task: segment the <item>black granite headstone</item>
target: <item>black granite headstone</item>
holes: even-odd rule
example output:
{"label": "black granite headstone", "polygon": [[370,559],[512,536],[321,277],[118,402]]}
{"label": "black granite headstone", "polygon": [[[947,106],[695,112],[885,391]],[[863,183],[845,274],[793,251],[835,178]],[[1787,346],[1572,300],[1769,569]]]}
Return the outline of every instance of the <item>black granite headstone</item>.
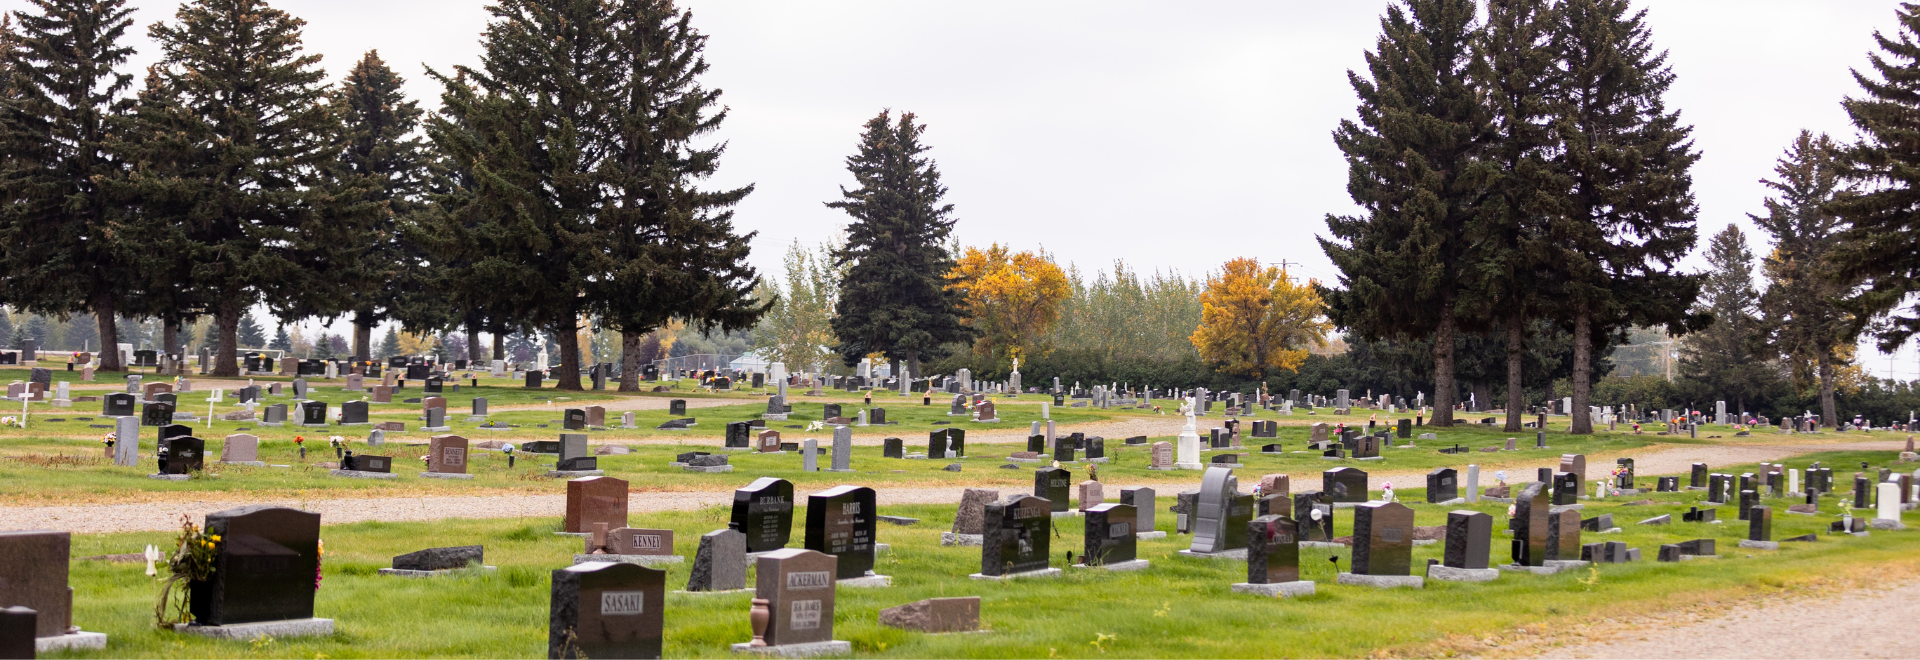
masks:
{"label": "black granite headstone", "polygon": [[1487,514],[1468,510],[1449,511],[1447,522],[1443,564],[1447,567],[1465,569],[1488,569],[1492,528],[1492,517]]}
{"label": "black granite headstone", "polygon": [[1064,512],[1069,510],[1069,501],[1071,485],[1071,475],[1069,471],[1061,468],[1042,468],[1034,472],[1034,496],[1043,498],[1049,501],[1054,512]]}
{"label": "black granite headstone", "polygon": [[1426,503],[1437,503],[1444,502],[1458,498],[1457,471],[1452,468],[1439,468],[1430,472],[1426,478]]}
{"label": "black granite headstone", "polygon": [[1104,503],[1085,509],[1083,563],[1091,566],[1115,564],[1136,560],[1137,508],[1128,504]]}
{"label": "black granite headstone", "polygon": [[1051,520],[1052,504],[1045,499],[1022,494],[1017,494],[986,506],[984,520],[981,574],[993,576],[1030,572],[1048,568],[1050,558]]}
{"label": "black granite headstone", "polygon": [[319,553],[320,514],[288,508],[254,505],[207,514],[205,529],[208,534],[223,537],[216,549],[214,569],[207,579],[189,583],[190,611],[197,625],[217,625],[312,618]]}
{"label": "black granite headstone", "polygon": [[876,523],[876,506],[875,491],[867,487],[843,485],[808,496],[804,548],[839,557],[837,579],[860,578],[870,572],[874,564]]}
{"label": "black granite headstone", "polygon": [[790,540],[794,502],[793,486],[789,481],[777,478],[761,477],[735,492],[729,527],[746,535],[748,553],[769,551],[785,547]]}
{"label": "black granite headstone", "polygon": [[634,564],[615,562],[586,562],[552,571],[548,657],[556,659],[594,658],[661,658],[664,624],[665,571]]}

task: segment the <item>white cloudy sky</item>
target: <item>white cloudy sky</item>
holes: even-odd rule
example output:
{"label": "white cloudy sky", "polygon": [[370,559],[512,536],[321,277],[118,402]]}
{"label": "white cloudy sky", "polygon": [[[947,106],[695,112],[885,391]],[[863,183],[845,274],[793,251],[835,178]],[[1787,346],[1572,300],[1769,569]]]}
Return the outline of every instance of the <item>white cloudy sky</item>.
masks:
{"label": "white cloudy sky", "polygon": [[[926,124],[967,244],[1001,241],[1020,249],[1043,248],[1089,271],[1120,259],[1141,270],[1172,270],[1196,276],[1239,255],[1295,264],[1294,273],[1330,281],[1334,271],[1311,237],[1324,231],[1324,215],[1350,211],[1343,164],[1328,135],[1339,119],[1352,116],[1354,99],[1345,77],[1375,40],[1385,0],[1217,2],[814,2],[683,0],[709,40],[710,85],[723,89],[733,115],[721,132],[730,147],[716,184],[755,183],[758,191],[739,208],[738,224],[757,233],[753,262],[765,272],[777,271],[781,254],[793,241],[814,245],[838,232],[845,217],[823,206],[848,179],[842,166],[862,123],[883,108],[916,112]],[[1758,209],[1774,159],[1801,128],[1852,135],[1838,100],[1858,91],[1847,70],[1864,66],[1874,30],[1894,31],[1895,0],[1661,0],[1644,2],[1657,44],[1669,50],[1678,80],[1667,100],[1693,124],[1703,159],[1694,170],[1702,239],[1733,221],[1746,227],[1757,254],[1767,250],[1745,217]],[[475,62],[488,13],[477,0],[280,0],[273,4],[307,20],[307,44],[336,76],[367,49],[378,49],[425,101],[437,98],[422,69]],[[133,0],[141,26],[171,17],[178,0]],[[1920,378],[1920,360],[1910,348],[1891,363],[1894,376]],[[144,67],[156,54],[141,29],[136,63]],[[1886,376],[1891,362],[1882,355],[1865,366]],[[23,0],[0,0],[0,8],[19,8]]]}

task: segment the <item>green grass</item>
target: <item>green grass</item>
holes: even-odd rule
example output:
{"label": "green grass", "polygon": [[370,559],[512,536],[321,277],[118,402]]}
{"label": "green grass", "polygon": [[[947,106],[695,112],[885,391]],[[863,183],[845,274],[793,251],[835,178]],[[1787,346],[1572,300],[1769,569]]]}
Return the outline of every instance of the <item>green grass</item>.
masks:
{"label": "green grass", "polygon": [[[881,513],[922,518],[916,527],[879,526],[879,540],[893,546],[880,556],[875,571],[894,577],[894,588],[839,590],[835,637],[853,642],[857,655],[891,657],[1363,657],[1385,649],[1429,649],[1453,636],[1485,636],[1512,628],[1627,610],[1645,613],[1721,597],[1742,600],[1874,570],[1913,565],[1919,532],[1877,532],[1865,538],[1823,536],[1814,544],[1790,543],[1773,552],[1738,549],[1746,528],[1740,523],[1634,526],[1635,519],[1682,511],[1698,493],[1654,495],[1654,505],[1622,506],[1624,500],[1589,500],[1586,515],[1614,513],[1624,533],[1585,536],[1584,541],[1619,540],[1641,549],[1646,561],[1551,576],[1508,574],[1486,585],[1430,582],[1425,590],[1383,590],[1335,585],[1328,556],[1347,558],[1347,550],[1302,549],[1303,578],[1318,582],[1318,595],[1300,599],[1267,599],[1229,593],[1229,584],[1244,580],[1244,563],[1178,557],[1192,537],[1142,542],[1139,553],[1153,564],[1144,572],[1112,574],[1071,570],[1063,578],[986,584],[965,577],[979,568],[979,548],[939,547],[939,536],[952,522],[952,506],[892,506]],[[111,635],[108,650],[72,657],[537,657],[544,652],[550,570],[564,566],[580,541],[552,535],[557,519],[452,520],[429,523],[361,523],[325,526],[325,579],[315,614],[337,620],[336,636],[252,644],[204,640],[151,629],[155,585],[138,563],[73,562],[77,626]],[[667,657],[724,657],[728,644],[749,639],[747,593],[707,596],[667,595]],[[878,626],[878,610],[924,598],[980,595],[984,635],[926,635]],[[431,546],[483,544],[495,574],[424,580],[379,577],[391,556]],[[725,509],[634,515],[632,525],[675,529],[677,552],[692,557],[700,533],[725,526]],[[150,542],[166,547],[170,533],[75,535],[74,556],[136,552]],[[1716,538],[1723,559],[1664,564],[1652,561],[1660,544],[1695,538]],[[1080,519],[1061,519],[1051,544],[1056,567],[1081,544]],[[1814,532],[1829,519],[1781,515],[1775,520],[1775,538]],[[1415,503],[1417,525],[1444,524],[1443,508]],[[1171,496],[1159,501],[1158,529],[1172,532]],[[684,588],[690,567],[668,567],[669,590]],[[1437,545],[1414,548],[1414,569],[1442,553]],[[1507,536],[1496,530],[1494,561],[1504,561]],[[1472,507],[1503,519],[1505,504],[1485,503]],[[1338,511],[1336,531],[1350,531],[1350,512]],[[1418,489],[1405,489],[1402,499],[1418,499]]]}

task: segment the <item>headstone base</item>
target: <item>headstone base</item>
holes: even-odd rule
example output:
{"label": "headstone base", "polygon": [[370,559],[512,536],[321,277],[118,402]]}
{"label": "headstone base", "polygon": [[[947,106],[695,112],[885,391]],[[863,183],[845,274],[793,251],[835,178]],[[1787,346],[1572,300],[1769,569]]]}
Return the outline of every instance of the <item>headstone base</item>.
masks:
{"label": "headstone base", "polygon": [[1767,541],[1741,540],[1738,545],[1742,548],[1750,549],[1771,550],[1779,550],[1779,542]]}
{"label": "headstone base", "polygon": [[1876,518],[1870,521],[1870,529],[1881,530],[1902,530],[1906,528],[1900,520]]}
{"label": "headstone base", "polygon": [[579,470],[569,471],[553,470],[546,473],[548,477],[569,479],[588,476],[601,476],[605,474],[604,470]]}
{"label": "headstone base", "polygon": [[474,478],[474,475],[467,473],[450,473],[428,472],[423,472],[418,475],[424,478],[455,479],[464,479],[469,480]]}
{"label": "headstone base", "polygon": [[1502,564],[1496,567],[1500,570],[1519,572],[1528,572],[1540,575],[1552,575],[1562,571],[1588,565],[1589,562],[1574,560],[1546,560],[1542,566],[1529,566],[1514,564]]}
{"label": "headstone base", "polygon": [[741,654],[786,657],[807,657],[827,655],[852,655],[851,642],[835,640],[835,641],[755,647],[748,643],[736,643],[731,646],[733,652]]}
{"label": "headstone base", "polygon": [[[434,570],[415,570],[382,568],[378,570],[378,574],[387,576],[413,578],[420,578],[441,577],[468,573],[474,570],[470,568]],[[488,573],[497,572],[497,566],[480,566],[477,571]]]}
{"label": "headstone base", "polygon": [[684,471],[691,472],[714,473],[726,473],[734,471],[734,466],[730,464],[726,465],[712,466],[693,466],[689,465],[682,468]]}
{"label": "headstone base", "polygon": [[265,637],[280,638],[332,635],[334,631],[333,619],[309,618],[224,625],[220,626],[205,626],[186,624],[177,624],[173,627],[176,632],[197,635],[212,638],[241,640]]}
{"label": "headstone base", "polygon": [[1500,571],[1496,569],[1470,569],[1449,567],[1442,564],[1435,564],[1428,567],[1427,577],[1434,580],[1464,582],[1487,582],[1498,578]]}
{"label": "headstone base", "polygon": [[[833,469],[830,468],[822,470],[825,472],[844,473],[851,473],[856,472],[856,470],[850,469]],[[732,467],[730,466],[724,466],[727,467]]]}
{"label": "headstone base", "polygon": [[255,423],[260,426],[271,427],[283,427],[285,423],[275,422],[268,422],[261,421]]}
{"label": "headstone base", "polygon": [[1297,597],[1315,595],[1315,583],[1311,581],[1294,581],[1289,582],[1257,584],[1251,583],[1236,583],[1231,586],[1231,592],[1236,593],[1252,594],[1267,597]]}
{"label": "headstone base", "polygon": [[1002,581],[1026,578],[1037,578],[1058,577],[1063,573],[1059,568],[1047,568],[1039,570],[998,575],[987,575],[980,573],[971,574],[969,577],[976,580],[993,580]]}
{"label": "headstone base", "polygon": [[1050,455],[1042,454],[1035,458],[1025,458],[1008,456],[1007,460],[1011,462],[1026,463],[1039,463],[1048,459]]}
{"label": "headstone base", "polygon": [[1152,540],[1163,539],[1167,537],[1167,533],[1162,531],[1151,531],[1149,532],[1142,532],[1136,533],[1136,540]]}
{"label": "headstone base", "polygon": [[421,427],[420,430],[427,432],[450,432],[451,428],[447,426],[439,426],[437,427]]}
{"label": "headstone base", "polygon": [[190,479],[190,475],[182,474],[150,474],[148,478],[157,480],[180,481],[185,481]]}
{"label": "headstone base", "polygon": [[1178,551],[1178,555],[1197,558],[1242,560],[1243,562],[1247,557],[1247,548],[1240,548],[1212,553],[1195,552],[1190,549],[1185,549]]}
{"label": "headstone base", "polygon": [[786,421],[790,415],[783,413],[781,414],[762,414],[760,419],[771,421]]}
{"label": "headstone base", "polygon": [[892,578],[888,576],[875,574],[870,571],[865,576],[841,579],[837,580],[837,586],[845,588],[882,588],[892,586]]}
{"label": "headstone base", "polygon": [[1174,469],[1185,470],[1204,470],[1207,466],[1204,464],[1196,462],[1178,462],[1174,464]]}
{"label": "headstone base", "polygon": [[1447,506],[1458,505],[1468,503],[1466,498],[1455,497],[1455,498],[1439,502],[1431,503],[1440,506]]}
{"label": "headstone base", "polygon": [[604,554],[575,554],[573,564],[579,564],[593,562],[625,563],[651,566],[663,564],[679,564],[685,562],[685,557],[680,555],[626,555]]}
{"label": "headstone base", "polygon": [[948,532],[943,532],[941,539],[941,546],[981,546],[983,543],[983,534],[964,534]]}
{"label": "headstone base", "polygon": [[1092,568],[1114,572],[1135,571],[1148,569],[1150,564],[1148,560],[1142,559],[1136,559],[1128,561],[1106,564],[1090,567],[1084,564],[1074,564],[1073,567],[1083,569]]}
{"label": "headstone base", "polygon": [[1424,580],[1423,576],[1405,575],[1367,575],[1342,572],[1338,574],[1337,580],[1339,584],[1355,586],[1369,586],[1377,588],[1424,588]]}
{"label": "headstone base", "polygon": [[371,422],[358,422],[354,423],[340,422],[339,425],[342,426],[370,426],[374,424]]}
{"label": "headstone base", "polygon": [[107,634],[81,631],[50,637],[35,638],[35,647],[36,653],[48,653],[64,650],[100,650],[105,648],[107,640]]}
{"label": "headstone base", "polygon": [[262,461],[216,461],[216,464],[227,465],[239,465],[257,467],[265,467],[266,463]]}
{"label": "headstone base", "polygon": [[398,474],[389,472],[383,473],[354,470],[334,469],[328,473],[333,476],[354,478],[377,479],[390,479],[397,478]]}
{"label": "headstone base", "polygon": [[1107,457],[1098,457],[1096,458],[1084,459],[1085,462],[1090,463],[1107,463],[1110,459]]}
{"label": "headstone base", "polygon": [[[307,428],[328,428],[330,424],[308,424],[303,423],[295,425],[297,426]],[[422,429],[425,430],[436,430],[434,429]],[[447,429],[441,428],[440,430],[445,430]]]}
{"label": "headstone base", "polygon": [[[52,407],[66,408],[71,407],[72,403],[70,399],[54,399],[51,403]],[[91,634],[89,633],[74,633],[77,634]]]}

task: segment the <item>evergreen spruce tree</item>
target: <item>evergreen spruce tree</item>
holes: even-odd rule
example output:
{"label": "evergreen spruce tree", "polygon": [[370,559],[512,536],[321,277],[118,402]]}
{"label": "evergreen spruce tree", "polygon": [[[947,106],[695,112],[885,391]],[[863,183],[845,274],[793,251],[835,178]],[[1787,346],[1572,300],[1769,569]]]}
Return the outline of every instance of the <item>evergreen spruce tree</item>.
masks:
{"label": "evergreen spruce tree", "polygon": [[12,309],[8,308],[0,308],[0,337],[12,337],[14,333],[14,326],[11,316]]}
{"label": "evergreen spruce tree", "polygon": [[382,339],[375,355],[380,359],[385,359],[393,356],[397,354],[399,350],[400,340],[397,329],[399,324],[389,324],[387,332]]}
{"label": "evergreen spruce tree", "polygon": [[[108,188],[125,173],[126,163],[108,149],[115,122],[132,106],[125,95],[133,76],[115,71],[134,51],[121,42],[132,21],[124,0],[26,0],[29,9],[9,13],[18,26],[0,50],[8,76],[5,104],[0,105],[0,144],[9,155],[0,159],[0,195],[8,200],[0,219],[0,294],[18,309],[63,316],[91,309],[106,343],[116,342],[114,318],[131,308],[129,283],[140,279],[142,262],[156,255],[129,241],[128,219]],[[118,351],[104,351],[100,358],[100,369],[116,372],[122,368]]]}
{"label": "evergreen spruce tree", "polygon": [[[458,68],[456,77],[435,76],[445,84],[442,112],[428,122],[428,135],[445,157],[447,171],[472,173],[473,188],[444,190],[434,195],[436,210],[423,216],[417,235],[444,271],[437,277],[469,307],[528,323],[555,334],[572,338],[594,301],[588,297],[589,278],[608,272],[608,228],[594,225],[606,194],[595,171],[608,152],[612,118],[601,103],[618,79],[619,63],[606,55],[615,38],[607,6],[598,0],[503,0],[489,7],[494,16],[483,39],[482,68]],[[581,390],[579,346],[569,341],[558,347],[561,364],[554,376],[560,389]]]}
{"label": "evergreen spruce tree", "polygon": [[180,7],[173,22],[153,25],[149,33],[163,51],[141,99],[140,120],[146,139],[130,146],[140,164],[131,178],[146,213],[174,229],[168,240],[186,248],[180,255],[192,261],[193,284],[203,290],[222,336],[213,372],[217,376],[237,376],[237,329],[241,316],[263,297],[284,315],[311,291],[317,268],[340,247],[332,240],[348,229],[336,207],[332,183],[326,177],[338,153],[327,137],[335,133],[334,118],[326,106],[319,56],[301,53],[301,21],[258,0],[194,0]]}
{"label": "evergreen spruce tree", "polygon": [[[262,348],[266,346],[267,340],[263,328],[253,314],[249,313],[242,318],[236,330],[237,337],[240,347]],[[208,345],[217,345],[219,340],[217,324],[210,324]]]}
{"label": "evergreen spruce tree", "polygon": [[[924,154],[931,149],[921,141],[926,128],[913,113],[901,113],[896,121],[885,109],[865,125],[856,153],[845,161],[858,186],[854,189],[841,188],[842,199],[826,205],[847,212],[853,219],[848,227],[846,244],[834,252],[835,266],[843,270],[836,313],[831,322],[842,360],[850,367],[872,353],[885,354],[895,372],[921,376],[920,363],[945,357],[947,344],[971,339],[971,331],[961,323],[958,295],[946,287],[945,277],[954,267],[954,258],[944,246],[954,227],[951,204],[942,203],[946,191],[934,160]],[[790,369],[805,369],[814,365],[788,365]]]}
{"label": "evergreen spruce tree", "polygon": [[1558,146],[1551,128],[1557,86],[1562,83],[1552,30],[1558,22],[1555,5],[1544,0],[1494,0],[1488,4],[1488,25],[1477,47],[1475,82],[1492,111],[1494,127],[1483,156],[1497,165],[1486,184],[1488,193],[1470,236],[1472,242],[1463,301],[1484,308],[1505,338],[1506,404],[1505,432],[1520,432],[1525,411],[1524,382],[1529,324],[1550,294],[1555,269],[1551,259],[1550,219],[1562,215],[1567,182],[1550,161]]}
{"label": "evergreen spruce tree", "polygon": [[1674,266],[1696,244],[1695,211],[1689,168],[1699,157],[1690,140],[1691,127],[1681,124],[1678,112],[1666,109],[1663,97],[1674,78],[1663,52],[1655,52],[1643,11],[1633,12],[1629,0],[1566,0],[1560,6],[1557,44],[1567,79],[1560,87],[1555,133],[1563,147],[1556,165],[1571,183],[1564,215],[1553,217],[1549,231],[1554,247],[1556,317],[1571,327],[1575,349],[1571,388],[1573,434],[1593,432],[1589,407],[1598,349],[1627,327],[1663,325],[1680,335],[1704,320],[1687,312],[1700,287],[1700,276],[1681,274]]}
{"label": "evergreen spruce tree", "polygon": [[1774,379],[1778,365],[1763,353],[1766,336],[1765,328],[1759,317],[1759,295],[1753,286],[1752,267],[1754,256],[1747,246],[1746,238],[1737,225],[1729,224],[1727,228],[1710,239],[1706,256],[1709,266],[1695,312],[1712,316],[1713,324],[1687,336],[1682,344],[1681,371],[1685,377],[1705,384],[1717,395],[1729,399],[1736,412],[1746,412],[1750,403],[1757,403]]}
{"label": "evergreen spruce tree", "polygon": [[336,140],[341,151],[341,174],[368,188],[364,200],[379,205],[361,232],[344,240],[357,248],[354,254],[337,268],[338,289],[346,299],[343,309],[351,313],[354,327],[351,349],[354,356],[368,356],[372,329],[410,301],[428,295],[421,269],[424,256],[419,248],[407,240],[399,225],[413,214],[422,201],[427,160],[422,140],[414,134],[424,112],[401,92],[404,81],[373,51],[369,51],[351,70],[331,95],[331,106],[341,120]]}
{"label": "evergreen spruce tree", "polygon": [[1765,200],[1767,214],[1748,216],[1774,239],[1775,249],[1762,263],[1769,286],[1761,301],[1775,354],[1816,364],[1822,424],[1836,427],[1839,422],[1835,399],[1836,370],[1851,353],[1859,331],[1858,318],[1837,302],[1859,291],[1858,282],[1835,278],[1833,261],[1843,240],[1844,220],[1832,211],[1851,201],[1852,191],[1839,176],[1838,147],[1829,138],[1803,131],[1775,168],[1775,179],[1762,182],[1779,195]]}
{"label": "evergreen spruce tree", "polygon": [[34,340],[39,347],[47,347],[51,337],[51,325],[46,317],[38,314],[33,314],[27,323],[25,328],[27,336]]}
{"label": "evergreen spruce tree", "polygon": [[267,344],[266,348],[274,350],[287,351],[291,351],[293,347],[290,336],[284,325],[280,325],[277,329],[276,333],[272,341]]}
{"label": "evergreen spruce tree", "polygon": [[670,0],[621,0],[610,11],[612,42],[606,55],[615,65],[596,105],[611,110],[605,158],[596,172],[612,195],[602,203],[598,224],[606,224],[608,274],[594,279],[589,295],[607,325],[621,332],[622,391],[638,391],[642,337],[676,318],[694,328],[732,331],[751,327],[767,308],[751,297],[758,278],[746,261],[753,233],[735,233],[730,209],[752,191],[752,187],[704,191],[695,184],[716,172],[725,143],[696,145],[693,140],[716,132],[728,113],[719,104],[720,90],[702,87],[699,80],[709,67],[702,54],[706,38],[691,26],[691,12],[678,11]]}
{"label": "evergreen spruce tree", "polygon": [[1322,289],[1333,322],[1370,341],[1391,338],[1432,338],[1434,424],[1450,426],[1458,391],[1454,370],[1454,351],[1457,333],[1480,326],[1485,303],[1463,290],[1468,286],[1470,227],[1477,219],[1492,166],[1479,154],[1492,131],[1492,116],[1469,79],[1474,41],[1479,38],[1473,0],[1410,0],[1387,10],[1375,51],[1366,54],[1371,80],[1349,71],[1349,81],[1360,98],[1359,121],[1343,120],[1333,136],[1349,163],[1348,191],[1364,213],[1326,218],[1333,240],[1319,239],[1323,250],[1341,271],[1341,290]]}
{"label": "evergreen spruce tree", "polygon": [[1859,188],[1855,194],[1835,201],[1830,211],[1840,218],[1844,231],[1830,260],[1836,284],[1864,283],[1864,288],[1848,297],[1847,307],[1861,322],[1878,317],[1887,320],[1873,331],[1882,351],[1894,352],[1920,330],[1920,309],[1912,305],[1914,291],[1920,291],[1920,4],[1902,3],[1897,10],[1898,32],[1894,35],[1873,34],[1880,51],[1869,55],[1872,72],[1852,72],[1865,93],[1859,97],[1847,97],[1842,104],[1862,139],[1842,152],[1837,174],[1850,187]]}

